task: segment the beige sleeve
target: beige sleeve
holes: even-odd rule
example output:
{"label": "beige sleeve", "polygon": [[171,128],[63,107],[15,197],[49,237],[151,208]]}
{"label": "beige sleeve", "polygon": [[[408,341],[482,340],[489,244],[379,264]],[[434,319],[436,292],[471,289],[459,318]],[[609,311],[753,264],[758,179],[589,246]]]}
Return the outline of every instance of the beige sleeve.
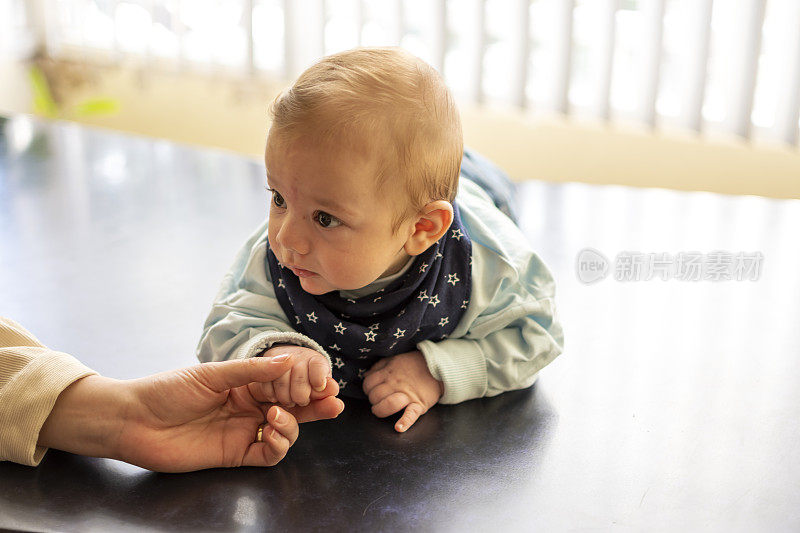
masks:
{"label": "beige sleeve", "polygon": [[0,317],[0,460],[8,460],[32,466],[38,465],[47,449],[36,445],[40,430],[61,392],[76,380],[95,373],[68,354],[49,350],[19,324],[9,319]]}

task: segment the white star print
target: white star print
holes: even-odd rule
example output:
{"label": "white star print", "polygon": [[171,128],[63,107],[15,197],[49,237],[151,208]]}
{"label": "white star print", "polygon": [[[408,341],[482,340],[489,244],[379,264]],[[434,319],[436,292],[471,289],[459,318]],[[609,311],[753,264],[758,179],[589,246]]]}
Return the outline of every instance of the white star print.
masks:
{"label": "white star print", "polygon": [[333,326],[335,327],[336,333],[342,334],[343,335],[345,330],[348,329],[344,326],[340,320],[339,324]]}
{"label": "white star print", "polygon": [[398,317],[404,315],[406,311],[404,308],[398,315]]}
{"label": "white star print", "polygon": [[439,326],[443,326],[447,324],[449,322],[449,318],[447,317],[442,317],[444,318],[440,319]]}
{"label": "white star print", "polygon": [[355,300],[351,298],[347,298],[347,301],[352,303],[356,303],[356,301]]}
{"label": "white star print", "polygon": [[452,230],[452,238],[453,238],[459,241],[462,236],[464,236],[459,227],[458,229]]}
{"label": "white star print", "polygon": [[429,305],[431,305],[435,308],[437,304],[441,302],[439,301],[438,294],[433,296],[431,296],[429,301]]}
{"label": "white star print", "polygon": [[381,299],[380,295],[379,297],[376,297],[373,301],[374,303],[380,300]]}
{"label": "white star print", "polygon": [[376,335],[373,330],[365,333],[367,341],[374,342],[375,340]]}
{"label": "white star print", "polygon": [[360,348],[359,351],[363,353],[370,352],[371,350],[371,348]]}
{"label": "white star print", "polygon": [[318,319],[316,316],[314,311],[311,312],[313,313],[307,314],[307,316],[308,320],[314,323],[316,323]]}
{"label": "white star print", "polygon": [[429,298],[428,294],[427,296],[427,291],[420,291],[420,292],[417,298],[421,301],[425,301],[424,300]]}
{"label": "white star print", "polygon": [[338,369],[339,368],[343,367],[345,363],[344,362],[340,357],[336,357],[335,360],[334,367],[335,365]]}
{"label": "white star print", "polygon": [[363,378],[366,371],[365,369],[359,369],[358,372],[358,376],[359,378]]}
{"label": "white star print", "polygon": [[430,266],[426,263],[423,263],[420,268],[419,272],[421,273],[425,272],[428,266]]}
{"label": "white star print", "polygon": [[345,388],[347,384],[347,381],[343,379],[340,378],[338,381],[338,384],[340,388],[341,389]]}
{"label": "white star print", "polygon": [[300,324],[301,322],[301,320],[299,316],[296,316],[296,320],[297,324]]}
{"label": "white star print", "polygon": [[399,339],[401,337],[405,334],[405,330],[401,330],[400,328],[397,328],[397,330],[393,335],[397,338]]}
{"label": "white star print", "polygon": [[440,251],[439,253],[437,250],[437,253],[434,259],[435,260],[439,258],[443,257],[443,256]]}
{"label": "white star print", "polygon": [[369,326],[370,331],[372,331],[378,329],[379,329],[380,325],[379,323],[376,323]]}
{"label": "white star print", "polygon": [[282,278],[280,279],[279,280],[278,287],[281,288],[286,288],[284,282],[283,278]]}
{"label": "white star print", "polygon": [[452,274],[448,274],[448,279],[447,283],[451,283],[454,287],[460,280],[455,272]]}
{"label": "white star print", "polygon": [[337,346],[339,345],[337,344],[333,344],[335,345],[329,346],[329,349],[339,351],[341,351],[341,348]]}
{"label": "white star print", "polygon": [[397,341],[396,341],[389,347],[390,351],[397,343]]}
{"label": "white star print", "polygon": [[461,309],[467,309],[467,306],[468,300],[464,300],[461,306]]}

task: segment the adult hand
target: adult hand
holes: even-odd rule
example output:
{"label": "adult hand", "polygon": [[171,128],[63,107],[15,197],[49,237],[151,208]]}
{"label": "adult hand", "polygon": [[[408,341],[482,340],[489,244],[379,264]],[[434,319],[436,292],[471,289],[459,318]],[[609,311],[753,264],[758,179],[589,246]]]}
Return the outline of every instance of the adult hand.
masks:
{"label": "adult hand", "polygon": [[[119,459],[148,469],[167,472],[179,472],[215,467],[248,466],[271,466],[281,460],[298,436],[298,422],[337,417],[344,407],[342,401],[327,393],[337,393],[334,382],[306,406],[287,409],[260,402],[252,396],[248,387],[250,383],[271,381],[286,373],[293,365],[292,355],[281,358],[257,358],[201,364],[129,381],[120,381],[98,376],[89,376],[75,382],[62,393],[40,433],[39,444],[81,454]],[[254,442],[259,428],[263,425],[263,442]]]}

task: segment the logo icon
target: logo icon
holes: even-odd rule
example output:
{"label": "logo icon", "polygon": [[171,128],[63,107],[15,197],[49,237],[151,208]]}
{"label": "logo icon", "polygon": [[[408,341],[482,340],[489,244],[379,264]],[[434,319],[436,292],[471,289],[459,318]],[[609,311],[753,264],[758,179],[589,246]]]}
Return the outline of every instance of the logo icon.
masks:
{"label": "logo icon", "polygon": [[589,284],[595,283],[607,277],[609,270],[609,261],[602,253],[592,248],[584,248],[579,253],[576,260],[576,273],[578,278],[582,283]]}

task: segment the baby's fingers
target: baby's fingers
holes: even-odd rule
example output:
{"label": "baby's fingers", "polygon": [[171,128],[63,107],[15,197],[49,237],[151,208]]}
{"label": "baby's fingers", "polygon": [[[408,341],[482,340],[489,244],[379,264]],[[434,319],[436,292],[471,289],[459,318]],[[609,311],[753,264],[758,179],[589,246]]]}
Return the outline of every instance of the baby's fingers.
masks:
{"label": "baby's fingers", "polygon": [[323,391],[326,385],[327,377],[331,375],[331,368],[327,360],[321,354],[311,358],[308,363],[308,376],[310,384],[313,390],[319,392]]}
{"label": "baby's fingers", "polygon": [[256,401],[264,403],[273,403],[277,401],[272,382],[252,382],[248,384],[248,388],[251,394]]}
{"label": "baby's fingers", "polygon": [[292,407],[296,404],[292,401],[291,392],[291,379],[292,373],[290,370],[272,382],[275,395],[277,402],[286,407]]}
{"label": "baby's fingers", "polygon": [[404,432],[413,425],[420,416],[426,412],[426,410],[420,403],[410,403],[406,408],[403,415],[394,426],[397,432]]}
{"label": "baby's fingers", "polygon": [[399,411],[411,403],[409,398],[404,392],[396,392],[386,397],[373,406],[372,409],[373,414],[381,418],[391,415]]}
{"label": "baby's fingers", "polygon": [[384,373],[377,371],[370,370],[366,375],[363,382],[362,388],[365,394],[369,395],[370,391],[375,387],[379,385],[385,381],[385,377]]}
{"label": "baby's fingers", "polygon": [[324,389],[320,392],[314,391],[312,390],[310,397],[311,401],[322,399],[331,396],[337,396],[339,392],[339,386],[337,382],[330,377],[326,377],[326,385]]}
{"label": "baby's fingers", "polygon": [[291,401],[295,404],[303,406],[309,404],[309,399],[312,389],[309,383],[308,364],[301,362],[293,366],[291,378],[291,389],[290,391]]}

